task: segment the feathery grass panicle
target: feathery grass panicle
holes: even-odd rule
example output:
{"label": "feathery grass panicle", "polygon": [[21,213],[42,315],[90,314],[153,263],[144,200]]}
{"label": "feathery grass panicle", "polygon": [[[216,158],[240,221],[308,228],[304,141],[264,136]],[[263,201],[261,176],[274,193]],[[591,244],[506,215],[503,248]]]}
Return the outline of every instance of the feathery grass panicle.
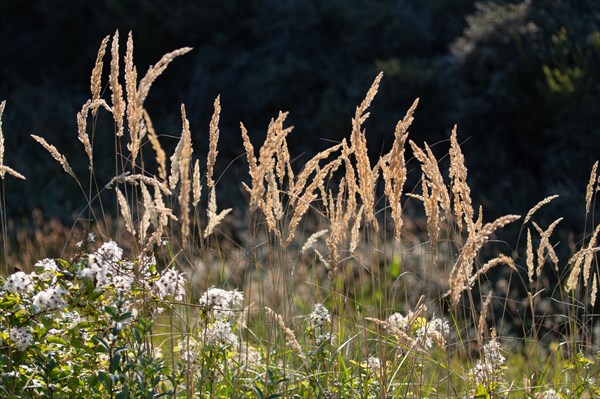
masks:
{"label": "feathery grass panicle", "polygon": [[[289,196],[291,205],[295,206],[300,199],[303,191],[307,186],[308,178],[314,173],[317,175],[321,175],[319,167],[319,162],[327,158],[332,154],[345,146],[347,149],[346,141],[344,138],[341,143],[333,146],[318,153],[309,160],[304,166],[296,178],[292,188],[290,190]],[[345,161],[347,166],[349,164],[351,165],[349,161]],[[356,182],[354,178],[352,182]],[[351,172],[353,176],[353,172]]]}
{"label": "feathery grass panicle", "polygon": [[[347,144],[346,139],[342,139],[342,150],[340,156],[343,161],[345,170],[345,177],[347,188],[346,218],[348,223],[350,218],[354,216],[357,208],[357,201],[356,197],[358,190],[356,179],[356,175],[354,167],[351,161],[352,149]],[[361,219],[362,221],[362,214]]]}
{"label": "feathery grass panicle", "polygon": [[288,328],[283,320],[283,317],[279,314],[278,314],[269,307],[265,307],[265,310],[268,315],[272,317],[284,333],[285,341],[297,354],[303,362],[307,360],[297,339],[294,332],[289,328]]}
{"label": "feathery grass panicle", "polygon": [[317,169],[317,173],[310,184],[306,188],[294,205],[294,210],[288,226],[288,235],[284,242],[284,245],[288,245],[292,240],[295,234],[295,230],[299,224],[302,218],[309,208],[311,203],[317,198],[316,190],[331,171],[336,169],[341,165],[342,161],[339,157],[327,164],[321,169]]}
{"label": "feathery grass panicle", "polygon": [[356,109],[355,115],[352,119],[351,145],[356,161],[356,165],[358,177],[358,191],[361,197],[364,207],[364,216],[365,224],[372,224],[375,230],[378,230],[378,225],[375,213],[375,195],[377,176],[376,170],[372,169],[368,155],[365,131],[361,129],[363,124],[369,116],[367,110],[378,91],[379,85],[384,73],[379,73],[367,93],[363,101]]}
{"label": "feathery grass panicle", "polygon": [[351,238],[349,250],[350,254],[354,254],[358,246],[360,237],[359,233],[364,209],[362,205],[355,217],[355,219],[351,233]]}
{"label": "feathery grass panicle", "polygon": [[483,226],[480,231],[472,230],[455,263],[450,273],[449,279],[450,289],[448,293],[450,295],[452,304],[456,305],[460,299],[461,294],[464,289],[469,289],[470,285],[469,283],[473,273],[473,262],[479,251],[487,242],[492,234],[498,229],[519,219],[521,215],[506,215],[499,218],[494,221]]}
{"label": "feathery grass panicle", "polygon": [[109,112],[113,111],[104,100],[100,99],[95,100],[88,100],[82,107],[81,111],[77,115],[78,137],[79,141],[84,145],[84,149],[88,158],[90,171],[93,171],[93,152],[92,147],[87,130],[87,118],[90,111],[91,110],[93,116],[101,106]]}
{"label": "feathery grass panicle", "polygon": [[[102,85],[101,80],[103,68],[103,60],[110,35],[107,35],[102,41],[99,49],[94,67],[92,71],[91,77],[90,88],[92,96],[91,100],[96,101],[100,99],[102,89]],[[95,116],[97,112],[97,108],[92,110],[92,115]]]}
{"label": "feathery grass panicle", "polygon": [[[2,128],[2,118],[6,103],[5,99],[4,101],[0,102],[0,165],[4,165],[4,136]],[[4,177],[4,173],[3,172],[0,176],[3,178]]]}
{"label": "feathery grass panicle", "polygon": [[341,258],[341,248],[346,237],[347,229],[348,225],[344,216],[345,212],[343,203],[345,192],[345,179],[342,178],[339,185],[337,194],[335,198],[331,191],[329,192],[328,201],[324,201],[327,205],[327,211],[330,227],[330,233],[326,240],[326,242],[329,252],[329,259],[328,266],[329,278],[331,279],[337,274],[338,268]]}
{"label": "feathery grass panicle", "polygon": [[586,188],[586,217],[589,213],[593,196],[596,190],[595,191],[594,187],[596,184],[596,174],[598,166],[598,161],[596,161],[593,166],[590,174],[590,178],[588,184]]}
{"label": "feathery grass panicle", "polygon": [[538,248],[537,253],[538,263],[536,271],[536,275],[540,276],[544,264],[546,259],[544,252],[545,250],[548,256],[552,261],[555,267],[555,270],[558,270],[558,258],[553,247],[550,243],[550,237],[553,232],[555,228],[563,219],[562,217],[557,219],[544,231],[533,221],[533,225],[540,235],[541,239]]}
{"label": "feathery grass panicle", "polygon": [[244,125],[240,121],[240,126],[243,143],[246,153],[249,166],[249,173],[251,177],[255,176],[257,172],[257,161],[256,157],[254,153],[254,148],[249,138],[247,130]]}
{"label": "feathery grass panicle", "polygon": [[157,78],[165,71],[168,66],[174,59],[191,51],[192,47],[184,47],[163,55],[157,63],[149,68],[145,76],[140,80],[137,91],[137,101],[140,107],[142,107],[152,85]]}
{"label": "feathery grass panicle", "polygon": [[12,176],[23,180],[26,180],[24,176],[18,172],[8,166],[4,165],[4,136],[2,128],[2,118],[5,107],[6,101],[2,101],[0,104],[0,178],[3,179],[5,178],[5,174],[7,173]]}
{"label": "feathery grass panicle", "polygon": [[470,189],[467,183],[467,170],[464,158],[457,139],[457,125],[454,125],[450,139],[451,146],[449,151],[450,159],[450,166],[449,173],[452,184],[452,189],[454,204],[454,212],[459,231],[462,231],[463,219],[466,222],[468,230],[472,228],[474,216],[474,212],[471,201]]}
{"label": "feathery grass panicle", "polygon": [[300,253],[303,254],[305,253],[314,246],[318,239],[324,235],[330,230],[326,229],[323,229],[314,233],[310,236],[302,247]]}
{"label": "feathery grass panicle", "polygon": [[552,195],[545,198],[539,202],[532,208],[528,211],[525,218],[523,222],[523,225],[527,224],[536,211],[537,212],[540,208],[549,203],[555,199],[559,197],[559,195]]}
{"label": "feathery grass panicle", "polygon": [[[568,264],[573,265],[568,279],[566,285],[567,291],[573,291],[577,289],[579,280],[582,270],[582,265],[584,270],[584,275],[589,276],[592,262],[595,260],[596,253],[600,251],[600,246],[596,246],[598,233],[600,232],[600,225],[598,225],[595,230],[587,246],[582,248],[574,254],[572,256],[569,260]],[[587,277],[584,283],[587,287]]]}
{"label": "feathery grass panicle", "polygon": [[592,287],[590,295],[590,302],[592,307],[594,307],[596,301],[598,289],[597,284],[598,277],[596,273],[594,273],[592,280]]}
{"label": "feathery grass panicle", "polygon": [[126,87],[127,101],[127,117],[130,140],[128,147],[131,153],[131,165],[135,165],[137,155],[139,151],[141,139],[140,134],[140,123],[143,117],[142,106],[137,97],[137,71],[133,61],[133,39],[131,30],[128,35],[124,65],[124,70]]}
{"label": "feathery grass panicle", "polygon": [[123,119],[125,111],[125,105],[123,97],[123,90],[119,80],[119,31],[117,30],[113,36],[111,50],[111,66],[109,78],[109,84],[111,91],[111,96],[113,115],[117,128],[116,135],[118,137],[122,137],[124,132]]}
{"label": "feathery grass panicle", "polygon": [[212,188],[214,184],[213,178],[213,171],[216,159],[218,153],[217,149],[217,145],[219,138],[219,127],[218,127],[220,116],[221,109],[220,102],[220,96],[217,96],[214,102],[214,112],[211,119],[209,127],[209,150],[207,158],[207,169],[206,180],[207,188]]}
{"label": "feathery grass panicle", "polygon": [[483,275],[487,273],[492,268],[500,264],[504,264],[514,271],[519,272],[513,260],[504,254],[501,254],[496,257],[490,260],[483,265],[469,280],[468,284],[471,286]]}
{"label": "feathery grass panicle", "polygon": [[395,237],[398,242],[401,240],[401,231],[403,223],[401,199],[405,182],[407,178],[407,172],[404,154],[406,140],[408,136],[408,130],[413,120],[413,115],[418,103],[419,99],[417,98],[407,112],[404,118],[396,125],[394,142],[389,153],[380,159],[380,166],[384,181],[384,191],[390,205],[392,219],[395,225]]}
{"label": "feathery grass panicle", "polygon": [[176,187],[180,177],[180,170],[182,154],[182,150],[184,145],[184,138],[183,133],[170,159],[171,165],[171,170],[169,176],[169,186],[171,190],[174,190]]}
{"label": "feathery grass panicle", "polygon": [[[382,327],[396,337],[398,341],[397,343],[404,351],[413,350],[422,351],[419,347],[418,342],[403,331],[399,328],[393,324],[386,321],[375,318],[369,317],[365,317],[365,320],[370,321]],[[411,324],[411,322],[406,324]]]}
{"label": "feathery grass panicle", "polygon": [[183,124],[183,130],[181,139],[183,143],[181,153],[179,174],[180,172],[181,182],[180,191],[178,201],[180,206],[181,216],[182,239],[185,246],[190,233],[190,215],[189,217],[190,205],[189,207],[191,189],[192,187],[190,177],[190,167],[193,150],[192,146],[191,135],[189,124],[186,114],[184,105],[182,103],[181,108],[181,112]]}
{"label": "feathery grass panicle", "polygon": [[440,227],[440,209],[447,213],[445,214],[450,214],[450,197],[435,157],[429,146],[425,142],[425,152],[411,140],[409,141],[415,156],[421,164],[423,176],[422,181],[423,200],[427,218],[428,233],[432,244],[438,242]]}
{"label": "feathery grass panicle", "polygon": [[200,200],[202,187],[201,184],[201,177],[200,173],[199,160],[196,160],[194,166],[192,180],[193,178],[193,185],[192,189],[193,197],[193,204],[192,202],[193,207],[197,207]]}
{"label": "feathery grass panicle", "polygon": [[125,182],[134,186],[137,186],[138,182],[142,182],[164,192],[165,195],[170,196],[172,192],[167,189],[164,184],[153,177],[147,176],[140,174],[131,174],[128,172],[126,172],[114,177],[107,183],[105,187],[109,190],[113,184]]}
{"label": "feathery grass panicle", "polygon": [[214,230],[221,222],[232,210],[231,208],[226,209],[217,214],[216,194],[215,191],[215,187],[213,186],[210,191],[208,206],[207,212],[208,220],[207,226],[204,233],[204,239],[211,235]]}
{"label": "feathery grass panicle", "polygon": [[164,184],[167,184],[166,154],[161,145],[158,139],[158,137],[155,131],[150,117],[147,111],[143,108],[143,114],[144,122],[146,126],[146,130],[148,134],[148,139],[151,143],[152,147],[156,154],[156,161],[158,165],[158,173],[160,178]]}
{"label": "feathery grass panicle", "polygon": [[67,161],[66,157],[59,152],[56,147],[46,142],[46,140],[39,136],[31,134],[31,137],[45,148],[51,155],[54,159],[60,163],[66,173],[70,175],[75,178],[74,172]]}
{"label": "feathery grass panicle", "polygon": [[152,197],[145,184],[142,182],[140,185],[142,196],[144,212],[141,220],[139,226],[140,244],[145,242],[147,232],[151,224],[156,225],[158,220],[157,213],[154,206],[154,201]]}
{"label": "feathery grass panicle", "polygon": [[527,232],[527,239],[526,258],[526,262],[528,273],[529,283],[533,283],[534,272],[536,271],[534,264],[534,256],[532,240],[531,231],[528,227]]}
{"label": "feathery grass panicle", "polygon": [[485,340],[485,336],[487,332],[487,326],[486,319],[488,311],[492,299],[492,295],[493,294],[489,293],[484,300],[481,305],[481,310],[477,326],[477,331],[478,343],[481,348],[483,345],[483,341]]}
{"label": "feathery grass panicle", "polygon": [[115,187],[116,192],[118,201],[120,208],[121,214],[123,217],[125,222],[126,228],[133,236],[136,236],[136,231],[133,222],[132,214],[129,206],[127,201],[125,197],[119,189],[118,187]]}

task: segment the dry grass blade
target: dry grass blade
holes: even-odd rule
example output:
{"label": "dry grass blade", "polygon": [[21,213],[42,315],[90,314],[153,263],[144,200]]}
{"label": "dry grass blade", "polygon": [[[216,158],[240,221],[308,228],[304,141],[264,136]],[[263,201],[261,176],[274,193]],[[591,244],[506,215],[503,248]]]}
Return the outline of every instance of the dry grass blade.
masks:
{"label": "dry grass blade", "polygon": [[455,125],[452,131],[450,140],[451,144],[449,153],[450,157],[450,167],[449,172],[452,185],[452,190],[454,202],[454,212],[459,230],[462,230],[463,218],[466,223],[469,230],[472,228],[474,215],[470,194],[470,189],[467,183],[467,170],[464,158],[457,139],[457,126]]}
{"label": "dry grass blade", "polygon": [[119,189],[115,187],[116,192],[118,201],[120,208],[121,213],[124,219],[127,231],[128,230],[133,236],[137,235],[134,227],[133,220],[130,208],[125,197]]}
{"label": "dry grass blade", "polygon": [[596,174],[598,166],[598,161],[596,161],[593,166],[590,176],[590,179],[587,186],[586,191],[586,217],[589,213],[593,196],[594,192],[595,192],[594,187],[596,183]]}
{"label": "dry grass blade", "polygon": [[70,175],[75,178],[74,172],[67,161],[66,157],[59,152],[56,147],[46,142],[46,140],[39,136],[35,135],[31,135],[31,137],[45,148],[52,156],[56,160],[60,163],[66,173]]}
{"label": "dry grass blade", "polygon": [[[102,41],[99,49],[94,67],[92,71],[90,87],[92,96],[92,101],[96,101],[100,99],[101,92],[102,88],[101,79],[103,68],[103,60],[110,35],[107,35]],[[97,108],[92,111],[92,115],[95,116],[97,112]]]}
{"label": "dry grass blade", "polygon": [[555,199],[559,197],[559,195],[553,195],[545,198],[536,204],[534,207],[529,210],[523,222],[523,224],[527,224],[535,212],[537,212],[540,208],[549,203]]}
{"label": "dry grass blade", "polygon": [[473,267],[473,262],[480,249],[487,243],[491,235],[498,229],[519,219],[520,215],[506,215],[499,218],[494,221],[483,226],[480,231],[473,230],[461,251],[451,271],[449,279],[450,289],[448,293],[451,297],[452,304],[456,305],[460,299],[461,294],[464,289],[470,287],[469,283],[472,275]]}
{"label": "dry grass blade", "polygon": [[214,102],[214,112],[211,119],[210,123],[209,132],[209,150],[207,158],[207,186],[209,189],[213,187],[214,183],[213,178],[213,171],[216,159],[218,153],[217,149],[217,145],[219,138],[219,129],[218,125],[220,116],[221,109],[220,102],[220,96],[217,96]]}
{"label": "dry grass blade", "polygon": [[109,85],[112,93],[111,96],[113,115],[116,125],[117,131],[116,133],[117,137],[122,137],[124,132],[123,121],[125,110],[125,103],[123,97],[123,92],[121,84],[119,82],[119,33],[118,29],[113,36],[111,50],[111,69],[109,79]]}

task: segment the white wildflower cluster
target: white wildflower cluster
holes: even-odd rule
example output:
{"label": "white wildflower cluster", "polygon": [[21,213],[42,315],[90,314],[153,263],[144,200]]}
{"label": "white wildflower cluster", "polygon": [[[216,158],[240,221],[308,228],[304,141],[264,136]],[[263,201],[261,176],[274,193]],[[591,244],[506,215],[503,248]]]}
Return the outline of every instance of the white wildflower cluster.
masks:
{"label": "white wildflower cluster", "polygon": [[24,351],[33,344],[33,336],[26,327],[14,327],[9,329],[9,337],[12,341],[15,347],[20,351]]}
{"label": "white wildflower cluster", "polygon": [[414,339],[422,348],[428,350],[432,348],[434,344],[442,348],[446,345],[446,339],[450,333],[450,327],[448,322],[440,318],[433,316],[429,322],[423,317],[417,317],[411,310],[406,317],[399,313],[395,313],[388,317],[387,322],[391,327],[398,329]]}
{"label": "white wildflower cluster", "polygon": [[243,294],[235,290],[229,291],[213,287],[212,287],[200,297],[199,304],[207,311],[212,312],[215,321],[231,321],[237,318],[240,314],[239,307],[243,301]]}
{"label": "white wildflower cluster", "polygon": [[537,397],[540,399],[562,399],[560,395],[553,389],[547,389],[546,391],[541,394],[542,395]]}
{"label": "white wildflower cluster", "polygon": [[313,312],[309,316],[309,326],[313,328],[320,328],[328,326],[331,322],[331,317],[328,310],[320,303],[315,306]]}
{"label": "white wildflower cluster", "polygon": [[58,268],[58,266],[55,260],[49,258],[45,258],[35,263],[34,267],[36,270],[39,277],[44,280],[51,280],[53,283],[56,282],[56,276],[55,274]]}
{"label": "white wildflower cluster", "polygon": [[317,345],[320,345],[325,342],[331,342],[336,338],[331,333],[331,316],[328,310],[323,305],[319,303],[315,307],[312,313],[308,317],[308,323],[307,334],[313,336]]}
{"label": "white wildflower cluster", "polygon": [[[250,345],[244,345],[236,354],[234,358],[236,365],[244,369],[258,365],[262,362],[262,354],[259,350],[254,347]],[[232,368],[235,365],[231,364]]]}
{"label": "white wildflower cluster", "polygon": [[231,323],[227,321],[219,320],[206,326],[202,331],[202,342],[206,345],[216,347],[236,346],[238,342],[237,336],[233,332]]}
{"label": "white wildflower cluster", "polygon": [[122,258],[123,251],[114,241],[105,242],[95,253],[88,255],[88,263],[86,267],[81,269],[78,273],[78,278],[86,278],[94,280],[97,289],[104,289],[112,285],[112,278],[120,275],[118,272],[120,262]]}
{"label": "white wildflower cluster", "polygon": [[199,363],[199,357],[202,352],[201,346],[194,338],[190,336],[186,336],[185,338],[179,341],[178,348],[181,360],[187,365],[194,366]]}
{"label": "white wildflower cluster", "polygon": [[58,310],[63,309],[66,305],[63,295],[68,293],[68,291],[60,287],[52,287],[41,291],[36,294],[33,298],[33,304],[39,311],[54,310]]}
{"label": "white wildflower cluster", "polygon": [[32,292],[34,288],[33,286],[32,275],[20,271],[15,273],[14,273],[7,278],[2,290],[10,292],[14,294],[27,294]]}
{"label": "white wildflower cluster", "polygon": [[381,367],[382,367],[380,359],[369,354],[367,360],[364,365],[367,372],[368,373],[372,375],[379,375],[381,372]]}
{"label": "white wildflower cluster", "polygon": [[449,323],[445,320],[434,317],[431,321],[419,327],[416,331],[415,338],[421,347],[427,350],[431,349],[435,344],[442,348],[446,345],[446,339],[449,335],[450,331]]}
{"label": "white wildflower cluster", "polygon": [[182,301],[185,294],[185,287],[186,281],[183,274],[174,269],[170,269],[165,272],[155,284],[155,293],[161,300],[171,296],[173,297],[175,301]]}
{"label": "white wildflower cluster", "polygon": [[478,385],[479,384],[496,389],[500,387],[504,384],[504,366],[506,359],[502,354],[500,345],[497,340],[493,337],[489,342],[484,345],[482,352],[482,357],[470,371],[469,373],[474,382]]}

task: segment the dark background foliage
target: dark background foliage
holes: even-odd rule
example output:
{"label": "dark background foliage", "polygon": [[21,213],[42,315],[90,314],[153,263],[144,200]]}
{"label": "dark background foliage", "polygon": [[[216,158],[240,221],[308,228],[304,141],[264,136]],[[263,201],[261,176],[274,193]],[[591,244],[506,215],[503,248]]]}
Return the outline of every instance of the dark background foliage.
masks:
{"label": "dark background foliage", "polygon": [[[27,2],[0,1],[0,99],[8,100],[3,120],[7,149],[6,162],[27,176],[27,182],[9,183],[8,213],[15,218],[40,207],[46,215],[69,219],[72,211],[84,207],[78,189],[28,134],[40,134],[65,153],[78,172],[85,176],[85,155],[76,138],[76,113],[89,95],[89,77],[101,39],[119,29],[123,50],[127,32],[134,31],[134,57],[140,75],[164,53],[183,46],[193,46],[195,51],[173,62],[152,88],[147,105],[159,133],[174,136],[164,144],[172,149],[181,129],[179,105],[185,102],[194,136],[195,154],[201,157],[208,144],[207,132],[214,98],[221,93],[222,108],[219,171],[234,163],[220,187],[223,207],[240,197],[240,179],[247,179],[238,123],[242,120],[258,144],[271,118],[280,110],[290,110],[289,124],[296,126],[289,140],[298,165],[316,151],[349,135],[352,114],[379,70],[385,76],[366,127],[372,158],[389,149],[395,124],[417,96],[421,98],[410,137],[419,144],[427,140],[439,157],[447,152],[449,132],[457,122],[476,203],[485,205],[488,220],[506,212],[523,213],[547,194],[561,194],[561,198],[545,214],[549,220],[558,215],[566,216],[565,231],[583,227],[583,194],[591,166],[598,157],[600,146],[600,2],[595,0],[564,1],[552,0],[475,2],[470,0],[319,0],[187,1],[176,0],[88,1],[40,0]],[[99,176],[114,175],[114,128],[108,119],[99,119],[94,139]],[[408,184],[414,187],[418,175]]]}

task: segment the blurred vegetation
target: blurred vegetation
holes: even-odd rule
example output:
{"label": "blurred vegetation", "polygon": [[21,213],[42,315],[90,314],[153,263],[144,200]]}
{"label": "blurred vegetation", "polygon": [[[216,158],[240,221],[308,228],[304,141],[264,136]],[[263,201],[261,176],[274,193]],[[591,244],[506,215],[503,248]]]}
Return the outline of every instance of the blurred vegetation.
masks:
{"label": "blurred vegetation", "polygon": [[[6,1],[0,3],[0,98],[8,100],[3,120],[9,163],[28,177],[26,183],[9,183],[8,214],[17,217],[39,207],[45,215],[69,220],[71,211],[85,207],[82,197],[44,150],[29,138],[30,133],[40,134],[64,152],[80,173],[86,173],[82,149],[72,147],[76,130],[76,113],[89,94],[89,77],[101,39],[119,29],[123,35],[133,30],[136,46],[134,54],[137,66],[152,65],[165,52],[184,46],[194,46],[194,52],[173,62],[146,102],[158,132],[179,137],[181,127],[178,104],[185,102],[197,149],[207,148],[207,134],[213,99],[220,93],[223,107],[218,171],[223,171],[234,159],[233,169],[223,176],[231,184],[221,184],[223,208],[240,198],[240,176],[245,177],[245,161],[239,133],[239,121],[243,121],[256,141],[261,140],[269,121],[279,110],[290,110],[289,121],[296,129],[288,138],[298,163],[327,144],[325,140],[338,140],[349,135],[351,117],[378,70],[386,73],[366,129],[373,157],[390,145],[395,124],[416,97],[422,98],[410,133],[413,141],[439,145],[439,151],[445,153],[451,127],[457,122],[462,137],[475,201],[488,207],[488,219],[506,212],[523,213],[544,196],[556,193],[562,196],[546,214],[549,219],[561,214],[575,226],[583,226],[583,190],[591,166],[600,153],[600,1],[546,1],[395,0],[216,1],[187,2],[175,0],[89,1],[41,0],[25,4]],[[99,118],[94,139],[98,171],[112,169],[113,125]],[[106,164],[99,164],[106,148]]]}

